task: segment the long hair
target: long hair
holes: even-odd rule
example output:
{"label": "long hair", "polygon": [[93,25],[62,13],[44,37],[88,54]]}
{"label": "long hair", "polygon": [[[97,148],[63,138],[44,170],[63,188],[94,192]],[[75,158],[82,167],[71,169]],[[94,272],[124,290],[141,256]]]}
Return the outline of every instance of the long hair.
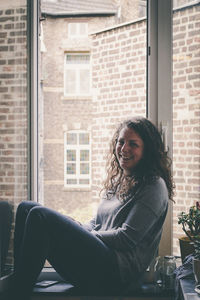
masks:
{"label": "long hair", "polygon": [[134,170],[134,173],[131,179],[127,185],[127,190],[122,192],[124,193],[128,192],[132,184],[152,180],[152,178],[159,177],[163,178],[166,184],[168,190],[169,198],[172,199],[174,193],[173,192],[174,185],[173,183],[171,171],[171,160],[165,151],[161,136],[158,130],[154,124],[147,119],[142,117],[134,117],[136,118],[129,119],[120,124],[116,130],[111,141],[110,148],[110,152],[108,157],[107,166],[107,177],[104,183],[104,191],[110,191],[115,194],[121,187],[123,182],[127,180],[119,163],[116,154],[116,144],[121,130],[126,127],[132,129],[140,136],[143,141],[144,145],[144,150],[142,158]]}

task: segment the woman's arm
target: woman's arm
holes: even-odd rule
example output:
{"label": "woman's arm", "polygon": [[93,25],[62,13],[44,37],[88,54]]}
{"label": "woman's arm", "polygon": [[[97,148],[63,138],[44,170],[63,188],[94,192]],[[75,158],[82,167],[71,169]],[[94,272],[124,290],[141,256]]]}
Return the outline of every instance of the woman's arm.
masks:
{"label": "woman's arm", "polygon": [[[119,228],[103,231],[91,231],[109,246],[115,249],[122,250],[126,250],[127,248],[131,248],[136,247],[139,242],[151,232],[151,228],[159,221],[162,216],[164,217],[166,213],[168,202],[168,194],[166,186],[162,179],[158,179],[158,180],[151,184],[146,185],[142,190],[138,193],[136,201],[123,223]],[[160,230],[160,228],[157,229]]]}
{"label": "woman's arm", "polygon": [[96,224],[96,217],[95,217],[88,222],[89,223],[82,224],[83,227],[89,231],[91,231],[95,228]]}

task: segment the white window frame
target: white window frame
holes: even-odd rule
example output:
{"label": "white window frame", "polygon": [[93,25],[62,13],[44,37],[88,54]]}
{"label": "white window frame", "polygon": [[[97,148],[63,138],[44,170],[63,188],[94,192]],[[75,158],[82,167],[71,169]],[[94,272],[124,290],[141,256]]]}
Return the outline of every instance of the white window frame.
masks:
{"label": "white window frame", "polygon": [[28,105],[28,116],[29,120],[28,125],[28,133],[29,137],[28,148],[29,155],[28,160],[28,199],[34,201],[38,201],[39,188],[38,177],[38,109],[39,87],[39,52],[38,48],[39,34],[39,25],[40,11],[39,0],[33,1],[27,0],[27,10],[28,14],[27,19],[27,57],[28,55],[27,64],[27,83]]}
{"label": "white window frame", "polygon": [[[73,39],[76,38],[84,38],[88,37],[88,23],[86,22],[70,22],[72,23],[68,23],[68,37]],[[83,26],[83,23],[85,27],[86,25],[86,30],[85,34],[81,34],[81,26]],[[71,28],[73,27],[71,26],[76,26],[76,33],[74,34],[72,34]]]}
{"label": "white window frame", "polygon": [[[173,0],[169,0],[165,1],[161,0],[148,0],[148,15],[147,19],[148,23],[147,59],[147,117],[163,131],[163,135],[165,130],[165,139],[168,144],[164,146],[169,149],[169,155],[172,157],[172,111],[172,39],[172,8]],[[173,234],[172,229],[173,219],[172,221],[173,212],[172,201],[169,201],[169,207],[167,216],[165,222],[162,237],[159,248],[159,255],[163,256],[169,254],[173,254],[172,245]]]}
{"label": "white window frame", "polygon": [[[67,188],[83,189],[92,187],[91,186],[91,135],[89,131],[79,130],[69,130],[64,132],[64,187]],[[77,144],[75,145],[68,145],[67,142],[67,134],[70,133],[76,133],[78,138],[80,133],[84,133],[89,134],[89,144],[84,145],[80,145],[79,140],[77,140]],[[76,174],[67,174],[66,170],[67,166],[67,150],[75,150],[76,152],[76,162],[75,160],[76,166]],[[80,156],[80,151],[83,150],[89,150],[89,174],[81,174],[80,171],[80,163],[81,165]],[[78,180],[83,179],[87,179],[89,180],[89,184],[78,184],[80,183],[74,184],[67,184],[67,179],[76,179]]]}
{"label": "white window frame", "polygon": [[[73,56],[80,55],[87,55],[91,58],[90,53],[88,52],[66,52],[64,58],[64,97],[76,97],[74,96],[83,97],[81,96],[85,97],[90,96],[91,90],[91,59],[90,60],[89,58],[89,63],[85,64],[75,64],[77,63],[71,64],[67,64],[67,55],[75,55]],[[76,89],[75,93],[67,93],[66,89],[67,71],[68,70],[75,70],[76,72],[76,80],[75,78],[76,85]],[[89,72],[89,80],[88,78],[89,84],[89,89],[88,93],[84,93],[80,91],[80,75],[79,77],[80,70],[86,70],[86,68]]]}

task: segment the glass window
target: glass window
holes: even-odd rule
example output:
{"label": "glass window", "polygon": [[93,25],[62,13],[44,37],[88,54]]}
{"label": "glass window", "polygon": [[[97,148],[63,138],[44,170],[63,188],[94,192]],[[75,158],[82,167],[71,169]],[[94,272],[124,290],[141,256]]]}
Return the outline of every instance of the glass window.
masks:
{"label": "glass window", "polygon": [[77,143],[77,134],[75,133],[67,133],[67,144],[70,145],[76,145]]}
{"label": "glass window", "polygon": [[76,151],[74,150],[67,150],[67,161],[76,161]]}
{"label": "glass window", "polygon": [[[42,20],[43,34],[43,40],[46,50],[40,53],[40,69],[42,81],[40,90],[41,94],[38,103],[38,123],[39,157],[38,164],[39,202],[64,214],[69,215],[82,222],[87,221],[92,218],[100,199],[99,193],[102,186],[102,182],[105,177],[105,164],[108,153],[110,138],[117,123],[127,117],[135,115],[146,115],[146,26],[146,1],[122,1],[121,9],[115,16],[105,15],[101,17],[91,15],[85,23],[82,17],[49,17]],[[86,35],[87,30],[97,34]],[[113,26],[112,30],[105,29]]]}
{"label": "glass window", "polygon": [[[173,164],[174,178],[176,186],[173,223],[173,250],[175,255],[180,255],[179,238],[184,235],[181,225],[178,225],[178,216],[182,211],[189,212],[189,207],[196,204],[200,199],[200,192],[199,188],[200,178],[200,158],[199,147],[200,137],[199,133],[200,125],[199,113],[200,101],[199,94],[200,88],[199,65],[200,67],[199,54],[199,24],[200,14],[199,5],[186,6],[180,10],[175,8],[173,14]],[[179,1],[174,1],[174,6],[187,5],[193,4],[190,1],[181,0]]]}
{"label": "glass window", "polygon": [[80,145],[89,145],[89,133],[80,133],[79,136],[79,141]]}
{"label": "glass window", "polygon": [[65,187],[89,187],[90,185],[90,137],[89,133],[85,132],[81,132],[77,131],[78,132],[65,132],[65,144],[64,146],[66,155],[65,156],[65,162],[66,168],[64,176],[65,180]]}
{"label": "glass window", "polygon": [[87,37],[88,35],[88,23],[83,23],[85,22],[79,23],[75,23],[75,22],[73,23],[69,23],[68,26],[68,37],[71,38],[76,38]]}
{"label": "glass window", "polygon": [[88,54],[66,54],[65,65],[65,69],[64,88],[64,92],[66,96],[73,95],[88,95],[90,92],[90,55]]}
{"label": "glass window", "polygon": [[80,161],[89,161],[89,150],[81,150],[80,153]]}

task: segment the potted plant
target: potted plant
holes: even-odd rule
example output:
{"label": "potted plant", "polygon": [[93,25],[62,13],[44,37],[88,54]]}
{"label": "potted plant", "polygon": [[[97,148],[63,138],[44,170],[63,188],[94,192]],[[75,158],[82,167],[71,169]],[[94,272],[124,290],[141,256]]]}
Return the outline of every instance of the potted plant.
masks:
{"label": "potted plant", "polygon": [[186,256],[194,252],[195,250],[194,244],[195,245],[194,241],[198,241],[198,237],[200,237],[200,202],[196,202],[196,205],[190,207],[188,213],[184,212],[181,212],[178,217],[178,224],[181,224],[183,230],[186,235],[183,237],[179,238],[182,262]]}
{"label": "potted plant", "polygon": [[194,248],[194,252],[193,267],[194,275],[196,283],[199,284],[200,282],[200,236],[196,236],[193,240]]}

